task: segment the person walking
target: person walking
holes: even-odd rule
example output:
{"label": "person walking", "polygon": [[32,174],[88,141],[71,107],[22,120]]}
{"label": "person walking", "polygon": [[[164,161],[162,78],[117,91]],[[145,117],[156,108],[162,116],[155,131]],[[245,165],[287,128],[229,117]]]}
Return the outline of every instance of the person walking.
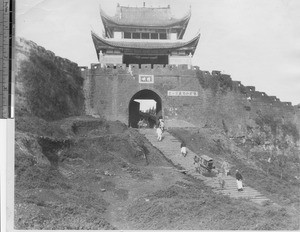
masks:
{"label": "person walking", "polygon": [[183,141],[181,144],[181,153],[185,158],[187,154],[186,145]]}
{"label": "person walking", "polygon": [[138,123],[138,128],[141,129],[139,128],[143,127],[143,120],[141,118]]}
{"label": "person walking", "polygon": [[157,140],[160,141],[162,140],[162,131],[160,127],[157,127],[156,131],[157,135]]}
{"label": "person walking", "polygon": [[223,172],[225,175],[226,176],[230,175],[230,171],[229,164],[224,160],[221,166],[221,168],[223,171]]}
{"label": "person walking", "polygon": [[237,187],[238,191],[243,191],[243,183],[242,182],[243,178],[241,174],[237,169],[236,171],[236,175]]}
{"label": "person walking", "polygon": [[162,131],[163,132],[165,128],[165,126],[164,122],[162,118],[160,118],[159,121],[159,127]]}
{"label": "person walking", "polygon": [[218,181],[221,189],[224,189],[225,186],[224,173],[220,171],[218,171]]}

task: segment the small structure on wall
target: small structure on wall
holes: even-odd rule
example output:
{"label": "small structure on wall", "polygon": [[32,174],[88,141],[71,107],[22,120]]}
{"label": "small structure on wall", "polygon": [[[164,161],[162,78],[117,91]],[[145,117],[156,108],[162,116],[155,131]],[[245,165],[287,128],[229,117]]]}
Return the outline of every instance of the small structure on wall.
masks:
{"label": "small structure on wall", "polygon": [[170,7],[171,6],[154,8],[150,7],[146,7],[144,2],[143,7],[128,7],[117,5],[115,16],[109,16],[100,8],[100,14],[105,30],[103,38],[92,31],[91,34],[99,61],[102,67],[108,64],[126,64],[127,67],[130,64],[149,64],[153,67],[154,63],[164,65],[168,64],[175,65],[184,64],[190,67],[192,64],[191,59],[196,49],[200,37],[200,33],[188,41],[183,39],[184,34],[191,16],[191,8],[182,18],[173,18]]}

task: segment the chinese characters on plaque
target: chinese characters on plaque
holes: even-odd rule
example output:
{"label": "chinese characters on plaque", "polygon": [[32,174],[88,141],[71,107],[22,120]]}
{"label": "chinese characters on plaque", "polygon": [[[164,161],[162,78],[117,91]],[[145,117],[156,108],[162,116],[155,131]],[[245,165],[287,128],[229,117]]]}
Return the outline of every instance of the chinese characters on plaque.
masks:
{"label": "chinese characters on plaque", "polygon": [[168,91],[168,96],[198,96],[198,91]]}
{"label": "chinese characters on plaque", "polygon": [[154,75],[139,75],[139,83],[146,83],[146,84],[150,83],[154,83]]}

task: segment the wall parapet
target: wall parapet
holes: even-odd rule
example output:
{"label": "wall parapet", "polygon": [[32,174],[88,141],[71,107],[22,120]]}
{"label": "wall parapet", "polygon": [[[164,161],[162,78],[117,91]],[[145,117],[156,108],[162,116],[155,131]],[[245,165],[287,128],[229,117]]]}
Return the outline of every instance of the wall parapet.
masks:
{"label": "wall parapet", "polygon": [[188,65],[171,65],[153,64],[155,65],[147,64],[129,64],[128,67],[124,64],[108,64],[102,65],[98,63],[92,63],[90,66],[90,70],[94,72],[99,72],[103,71],[108,72],[114,72],[122,70],[123,73],[125,71],[133,75],[134,74],[143,73],[148,73],[160,75],[187,75],[191,76],[191,75],[195,76],[195,70],[199,70],[199,66],[194,66],[191,68],[188,67]]}
{"label": "wall parapet", "polygon": [[[221,73],[221,71],[216,70],[212,70],[211,72],[204,70],[202,72],[198,66],[193,66],[189,69],[188,65],[177,65],[169,64],[171,65],[156,64],[150,65],[152,64],[130,64],[127,66],[124,64],[106,64],[102,66],[100,63],[92,63],[89,70],[93,73],[98,73],[100,74],[103,70],[106,73],[116,74],[120,71],[124,75],[124,71],[131,75],[137,75],[141,73],[151,74],[158,75],[185,75],[192,76],[196,77],[196,71],[201,71],[205,78],[217,78],[220,82],[231,83],[231,87],[229,91],[233,91],[241,93],[245,97],[241,96],[249,101],[260,102],[267,105],[276,106],[280,105],[283,106],[291,106],[291,103],[282,103],[277,97],[273,96],[269,96],[264,92],[256,91],[255,86],[245,86],[239,81],[233,81],[230,75]],[[80,66],[81,71],[88,69],[86,66]]]}

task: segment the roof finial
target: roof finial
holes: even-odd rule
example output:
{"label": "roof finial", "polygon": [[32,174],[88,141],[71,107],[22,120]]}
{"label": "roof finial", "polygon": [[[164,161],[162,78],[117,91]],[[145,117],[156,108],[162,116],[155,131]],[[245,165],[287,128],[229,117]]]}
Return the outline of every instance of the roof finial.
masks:
{"label": "roof finial", "polygon": [[145,2],[143,2],[143,7],[145,7]]}

